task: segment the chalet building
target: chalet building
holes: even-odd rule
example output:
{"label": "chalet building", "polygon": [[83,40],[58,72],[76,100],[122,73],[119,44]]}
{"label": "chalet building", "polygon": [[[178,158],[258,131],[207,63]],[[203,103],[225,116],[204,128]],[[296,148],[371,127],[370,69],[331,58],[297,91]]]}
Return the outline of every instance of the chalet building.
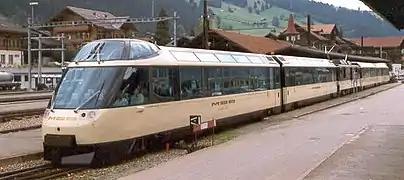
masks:
{"label": "chalet building", "polygon": [[[386,59],[392,60],[394,64],[395,63],[403,63],[404,59],[404,36],[392,36],[388,37],[364,37],[362,42],[362,38],[355,38],[349,39],[357,45],[356,48],[353,49],[351,53],[354,54],[366,56],[379,57]],[[363,43],[363,48],[362,46]]]}
{"label": "chalet building", "polygon": [[5,21],[0,21],[0,67],[11,67],[20,66],[23,64],[24,50],[25,49],[24,44],[24,39],[23,39],[27,34],[27,30]]}
{"label": "chalet building", "polygon": [[[290,48],[291,44],[286,42],[267,38],[263,37],[255,36],[248,35],[235,32],[227,31],[216,29],[212,29],[208,32],[209,44],[209,48],[213,50],[233,51],[240,52],[254,53],[265,54],[274,54],[280,51],[285,49]],[[202,48],[203,37],[203,33],[201,33],[195,37],[184,46],[182,47],[195,48]]]}
{"label": "chalet building", "polygon": [[50,19],[48,22],[75,21],[88,21],[93,22],[108,19],[115,19],[114,21],[119,23],[115,24],[95,24],[94,26],[90,25],[79,25],[75,26],[63,27],[45,28],[44,30],[50,31],[53,36],[61,36],[63,32],[67,38],[68,49],[73,50],[78,48],[84,43],[99,39],[108,38],[132,38],[136,36],[137,30],[133,23],[126,23],[128,16],[122,17],[118,17],[108,12],[105,12],[81,8],[69,6],[67,7]]}
{"label": "chalet building", "polygon": [[[334,45],[333,52],[346,53],[351,52],[352,46],[356,46],[356,44],[348,40],[344,39],[335,24],[327,24],[311,25],[310,32],[308,30],[307,26],[301,25],[294,22],[293,15],[290,15],[287,28],[282,32],[278,35],[278,39],[286,41],[298,45],[306,47],[311,47],[316,49],[325,50],[329,51]],[[310,38],[308,42],[308,33],[310,33]],[[310,42],[310,44],[307,43]]]}

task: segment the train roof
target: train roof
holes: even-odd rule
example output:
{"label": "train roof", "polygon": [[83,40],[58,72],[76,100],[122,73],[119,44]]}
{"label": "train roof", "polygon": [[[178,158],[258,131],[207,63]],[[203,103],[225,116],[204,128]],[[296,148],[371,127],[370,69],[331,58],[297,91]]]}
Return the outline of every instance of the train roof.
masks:
{"label": "train roof", "polygon": [[[262,54],[245,53],[239,52],[223,51],[199,49],[168,47],[160,46],[158,51],[153,55],[137,59],[119,60],[106,60],[99,63],[95,60],[90,60],[77,61],[69,64],[69,67],[101,66],[229,66],[244,67],[248,66],[261,67],[279,67],[280,65],[273,59],[270,56]],[[135,40],[132,42],[139,42],[143,43],[143,41]]]}
{"label": "train roof", "polygon": [[285,67],[328,67],[333,68],[331,67],[336,67],[334,63],[333,63],[329,60],[325,59],[315,58],[304,57],[286,56],[277,55],[274,57],[277,57],[283,65]]}
{"label": "train roof", "polygon": [[351,62],[360,66],[360,68],[388,68],[387,64],[385,63],[372,63],[356,62]]}

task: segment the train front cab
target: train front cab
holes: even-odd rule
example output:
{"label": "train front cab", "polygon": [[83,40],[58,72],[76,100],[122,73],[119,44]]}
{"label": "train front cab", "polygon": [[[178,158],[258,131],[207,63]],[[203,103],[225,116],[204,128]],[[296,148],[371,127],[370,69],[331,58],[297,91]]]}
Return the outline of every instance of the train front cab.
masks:
{"label": "train front cab", "polygon": [[325,59],[308,58],[302,57],[280,56],[276,56],[277,61],[282,64],[282,71],[281,76],[282,80],[283,106],[283,110],[286,111],[302,107],[333,98],[337,95],[336,65]]}

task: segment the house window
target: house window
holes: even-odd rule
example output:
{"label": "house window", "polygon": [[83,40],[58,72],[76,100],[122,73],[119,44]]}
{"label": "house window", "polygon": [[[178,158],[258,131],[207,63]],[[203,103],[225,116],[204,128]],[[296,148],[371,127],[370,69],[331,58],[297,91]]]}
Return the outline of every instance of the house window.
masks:
{"label": "house window", "polygon": [[375,50],[375,54],[379,54],[380,52],[380,50],[376,49]]}
{"label": "house window", "polygon": [[290,41],[290,37],[288,36],[286,36],[286,41]]}
{"label": "house window", "polygon": [[0,56],[0,64],[5,64],[5,55],[3,54],[1,55]]}
{"label": "house window", "polygon": [[14,56],[13,55],[9,55],[9,59],[8,64],[12,65],[13,63],[14,65],[13,60]]}
{"label": "house window", "polygon": [[297,35],[297,40],[300,40],[301,36],[300,38],[300,34]]}

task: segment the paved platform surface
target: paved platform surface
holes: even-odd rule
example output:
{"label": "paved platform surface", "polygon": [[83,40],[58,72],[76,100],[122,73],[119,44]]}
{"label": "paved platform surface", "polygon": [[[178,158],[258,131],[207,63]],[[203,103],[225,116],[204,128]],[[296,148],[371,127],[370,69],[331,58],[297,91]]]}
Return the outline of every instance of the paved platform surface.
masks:
{"label": "paved platform surface", "polygon": [[47,105],[49,101],[50,100],[36,100],[34,101],[26,101],[20,102],[4,103],[0,103],[0,113],[2,113],[12,111],[17,111],[30,109],[34,109],[45,108]]}
{"label": "paved platform surface", "polygon": [[376,180],[395,180],[404,179],[404,126],[396,125],[378,125],[367,128],[364,133],[351,142],[345,145],[329,158],[325,161],[305,178],[307,180],[322,180],[326,179],[345,180],[369,179]]}
{"label": "paved platform surface", "polygon": [[42,151],[42,141],[40,133],[40,130],[32,130],[28,131],[22,131],[22,132],[6,134],[0,135],[0,159],[3,159],[12,157],[20,155],[24,155],[30,153],[38,152]]}
{"label": "paved platform surface", "polygon": [[[386,125],[391,126],[404,125],[404,112],[402,108],[404,104],[404,85],[367,98],[289,121],[284,122],[238,138],[227,143],[196,152],[153,168],[130,175],[120,179],[146,179],[150,180],[159,179],[170,180],[209,179],[239,179],[243,180],[262,179],[289,180],[302,179],[318,167],[322,162],[330,157],[339,149],[349,142],[357,138],[357,135],[365,131],[370,126]],[[385,172],[396,173],[390,177],[400,176],[402,172],[391,171],[391,167],[380,164],[373,169],[363,168],[363,172],[380,170]],[[403,144],[398,137],[387,139],[379,136],[378,140],[383,140],[390,144]],[[332,172],[325,169],[322,176],[313,176],[313,178],[324,179],[332,179]],[[390,156],[377,156],[384,162],[393,162]],[[362,153],[374,154],[374,148],[362,149]],[[380,148],[378,153],[391,153],[388,148]],[[399,166],[403,167],[404,161],[395,161]],[[365,179],[360,175],[351,177],[353,179]],[[395,150],[394,153],[402,153]]]}

